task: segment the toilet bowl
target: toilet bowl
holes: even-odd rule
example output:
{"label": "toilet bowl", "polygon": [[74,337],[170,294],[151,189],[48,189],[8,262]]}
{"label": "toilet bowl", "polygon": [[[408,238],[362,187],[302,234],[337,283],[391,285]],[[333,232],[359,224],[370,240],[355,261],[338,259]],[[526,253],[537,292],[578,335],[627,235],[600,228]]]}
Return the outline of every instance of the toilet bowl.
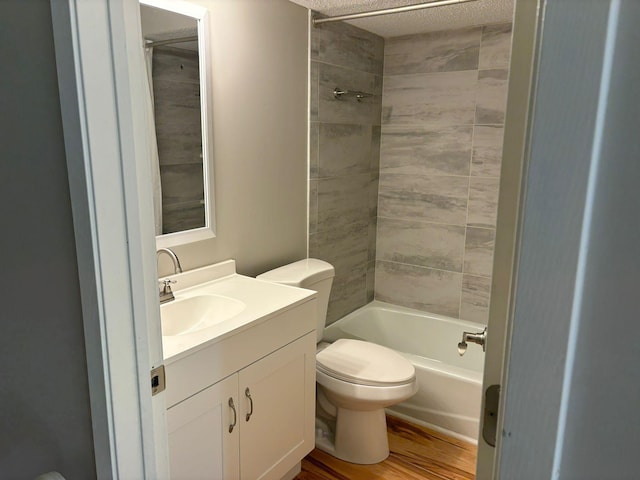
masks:
{"label": "toilet bowl", "polygon": [[259,279],[318,291],[318,309],[316,369],[317,392],[316,413],[316,447],[342,460],[360,464],[373,464],[384,460],[389,454],[384,408],[405,400],[415,394],[418,388],[413,365],[395,351],[373,343],[349,339],[341,339],[331,344],[321,342],[325,324],[329,296],[334,273],[333,267],[326,262],[315,259],[305,259],[259,275]]}

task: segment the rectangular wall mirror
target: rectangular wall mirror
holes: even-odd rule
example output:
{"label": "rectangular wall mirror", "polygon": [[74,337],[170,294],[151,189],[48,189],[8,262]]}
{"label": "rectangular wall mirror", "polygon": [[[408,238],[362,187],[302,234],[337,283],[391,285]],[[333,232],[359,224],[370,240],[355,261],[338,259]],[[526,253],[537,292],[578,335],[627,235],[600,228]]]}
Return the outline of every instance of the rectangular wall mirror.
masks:
{"label": "rectangular wall mirror", "polygon": [[152,153],[151,166],[157,248],[168,247],[215,237],[212,147],[210,117],[211,111],[211,73],[207,8],[176,0],[140,0],[141,23],[148,84],[146,103],[150,127],[149,134]]}

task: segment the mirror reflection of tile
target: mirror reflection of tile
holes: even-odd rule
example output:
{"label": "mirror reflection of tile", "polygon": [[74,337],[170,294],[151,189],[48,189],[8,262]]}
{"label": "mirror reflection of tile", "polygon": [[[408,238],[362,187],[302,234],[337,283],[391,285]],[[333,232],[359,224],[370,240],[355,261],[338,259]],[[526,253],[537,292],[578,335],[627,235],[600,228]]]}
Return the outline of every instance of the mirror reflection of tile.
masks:
{"label": "mirror reflection of tile", "polygon": [[[152,55],[151,63],[152,89],[156,139],[157,143],[162,210],[161,225],[156,225],[157,233],[165,234],[205,227],[204,180],[203,163],[200,86],[200,71],[198,45],[198,22],[195,18],[147,5],[141,5],[141,17],[143,37],[148,48],[146,53]],[[155,202],[160,202],[160,194],[156,195]]]}

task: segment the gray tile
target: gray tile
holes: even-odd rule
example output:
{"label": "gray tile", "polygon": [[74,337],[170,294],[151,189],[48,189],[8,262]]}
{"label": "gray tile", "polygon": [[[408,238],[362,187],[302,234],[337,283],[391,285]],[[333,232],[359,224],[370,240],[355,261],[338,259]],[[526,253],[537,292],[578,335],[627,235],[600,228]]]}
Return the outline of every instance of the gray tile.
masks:
{"label": "gray tile", "polygon": [[491,284],[491,279],[486,277],[480,277],[465,274],[463,278],[460,318],[463,319],[487,325],[488,321],[490,300]]}
{"label": "gray tile", "polygon": [[317,121],[319,116],[319,62],[312,61],[310,65],[310,83],[309,87],[310,93],[310,121]]}
{"label": "gray tile", "polygon": [[375,261],[371,261],[368,263],[367,274],[367,302],[373,301],[375,297]]}
{"label": "gray tile", "polygon": [[317,230],[318,214],[317,191],[318,189],[317,180],[310,179],[309,184],[309,234],[314,234]]}
{"label": "gray tile", "polygon": [[156,77],[161,77],[162,79],[180,83],[188,83],[199,86],[200,81],[199,68],[199,58],[197,52],[171,47],[166,46],[162,47],[154,47],[152,64],[152,70],[155,84]]}
{"label": "gray tile", "polygon": [[399,220],[380,217],[378,221],[377,240],[377,259],[381,260],[452,271],[461,272],[465,238],[465,227],[459,226],[428,223],[404,220]]}
{"label": "gray tile", "polygon": [[381,125],[372,126],[371,160],[370,169],[375,176],[379,175],[380,166],[381,146]]}
{"label": "gray tile", "polygon": [[400,218],[460,225],[465,225],[467,211],[468,177],[439,176],[437,177],[410,175],[387,174],[380,174],[379,192],[378,215],[390,218]]}
{"label": "gray tile", "polygon": [[330,324],[356,309],[367,303],[367,266],[366,264],[354,269],[346,275],[337,275],[335,276],[331,292],[327,316],[327,323]]}
{"label": "gray tile", "polygon": [[512,33],[511,23],[487,26],[482,27],[482,41],[480,51],[479,68],[484,69],[500,67],[508,67],[510,60],[510,52]]}
{"label": "gray tile", "polygon": [[398,173],[416,175],[469,175],[469,169],[471,153],[471,144],[473,127],[469,126],[434,128],[427,128],[419,126],[384,126],[382,130],[381,153],[381,162],[380,171],[386,173]]}
{"label": "gray tile", "polygon": [[470,177],[469,200],[467,226],[484,227],[495,227],[496,223],[499,188],[499,178],[482,178]]}
{"label": "gray tile", "polygon": [[[327,64],[319,63],[319,84],[318,117],[320,121],[328,123],[342,123],[380,125],[382,81],[381,76]],[[373,97],[366,98],[359,102],[354,97],[335,98],[333,93],[336,87],[343,90],[360,91],[374,94]]]}
{"label": "gray tile", "polygon": [[311,27],[311,58],[323,62],[381,75],[383,70],[384,48],[384,39],[372,33],[342,22],[338,22]]}
{"label": "gray tile", "polygon": [[319,125],[319,162],[318,177],[329,177],[363,173],[368,173],[370,168],[372,134],[371,125],[338,124],[323,123]]}
{"label": "gray tile", "polygon": [[357,222],[368,224],[369,216],[369,193],[368,188],[370,181],[370,174],[365,174],[323,179],[318,179],[318,230],[327,230],[337,228]]}
{"label": "gray tile", "polygon": [[156,132],[159,160],[161,165],[193,164],[202,164],[202,146],[200,101],[198,94],[199,84],[170,81],[163,79],[155,79],[154,111]]}
{"label": "gray tile", "polygon": [[204,181],[202,164],[181,164],[179,165],[161,165],[160,169],[162,189],[162,199],[163,205],[195,202],[197,203],[204,199]]}
{"label": "gray tile", "polygon": [[163,208],[163,234],[171,233],[203,227],[205,223],[204,216],[205,214],[204,205],[194,204],[182,204],[173,206],[169,205]]}
{"label": "gray tile", "polygon": [[375,289],[375,296],[377,300],[405,306],[423,311],[450,316],[456,318],[458,317],[461,294],[462,274],[409,265],[399,264],[383,261],[377,261],[376,266]]}
{"label": "gray tile", "polygon": [[504,127],[500,126],[475,126],[473,136],[473,147],[471,167],[471,176],[486,176],[499,177],[501,165],[503,143]]}
{"label": "gray tile", "polygon": [[480,70],[478,73],[478,86],[476,112],[476,124],[504,124],[506,106],[508,83],[508,69],[493,69],[491,70]]}
{"label": "gray tile", "polygon": [[368,236],[369,240],[368,253],[368,262],[375,262],[376,257],[377,245],[377,227],[378,217],[372,217],[369,222],[368,229],[369,232]]}
{"label": "gray tile", "polygon": [[378,198],[379,190],[379,176],[373,173],[370,173],[369,194],[369,217],[374,219],[377,215]]}
{"label": "gray tile", "polygon": [[477,82],[477,71],[463,71],[432,74],[405,75],[385,77],[384,87],[382,124],[403,125],[443,126],[450,125],[467,125],[473,123]]}
{"label": "gray tile", "polygon": [[354,269],[366,265],[368,261],[368,254],[369,240],[368,235],[369,231],[368,224],[364,223],[356,223],[336,229],[318,231],[309,246],[309,253],[312,258],[318,258],[327,261],[333,265],[337,275],[346,275]]}
{"label": "gray tile", "polygon": [[316,122],[310,122],[309,141],[309,178],[317,178],[319,170],[319,135],[320,125]]}
{"label": "gray tile", "polygon": [[493,255],[495,243],[495,229],[490,229],[468,227],[466,230],[466,236],[464,250],[464,273],[480,275],[489,277],[492,275],[493,261]]}
{"label": "gray tile", "polygon": [[481,31],[480,27],[466,28],[386,39],[385,48],[384,75],[392,75],[469,70],[477,69],[478,65]]}

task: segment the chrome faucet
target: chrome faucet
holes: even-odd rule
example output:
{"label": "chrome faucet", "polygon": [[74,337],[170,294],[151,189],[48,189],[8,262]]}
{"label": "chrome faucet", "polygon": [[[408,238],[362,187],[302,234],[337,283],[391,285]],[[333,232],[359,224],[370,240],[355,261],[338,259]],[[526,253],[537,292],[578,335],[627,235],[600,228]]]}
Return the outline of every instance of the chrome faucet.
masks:
{"label": "chrome faucet", "polygon": [[467,342],[475,343],[482,346],[484,352],[486,348],[486,340],[487,328],[485,327],[483,331],[477,333],[467,332],[463,332],[462,341],[458,343],[458,352],[460,356],[464,355],[467,349]]}
{"label": "chrome faucet", "polygon": [[160,289],[159,293],[159,297],[160,305],[170,301],[174,300],[175,297],[173,293],[171,288],[171,284],[177,283],[177,281],[168,279],[159,280]]}
{"label": "chrome faucet", "polygon": [[[171,284],[177,283],[177,281],[168,279],[159,280],[160,287],[159,294],[159,299],[161,304],[174,300],[174,295],[171,288]],[[179,260],[177,256],[174,251],[168,248],[161,248],[157,250],[157,259],[159,259],[160,255],[164,253],[168,255],[172,260],[174,268],[174,274],[182,273],[182,268]]]}
{"label": "chrome faucet", "polygon": [[180,262],[177,256],[174,251],[168,248],[161,248],[157,250],[157,259],[159,259],[160,255],[163,253],[167,254],[172,260],[174,268],[174,274],[181,273],[182,273],[182,270]]}

